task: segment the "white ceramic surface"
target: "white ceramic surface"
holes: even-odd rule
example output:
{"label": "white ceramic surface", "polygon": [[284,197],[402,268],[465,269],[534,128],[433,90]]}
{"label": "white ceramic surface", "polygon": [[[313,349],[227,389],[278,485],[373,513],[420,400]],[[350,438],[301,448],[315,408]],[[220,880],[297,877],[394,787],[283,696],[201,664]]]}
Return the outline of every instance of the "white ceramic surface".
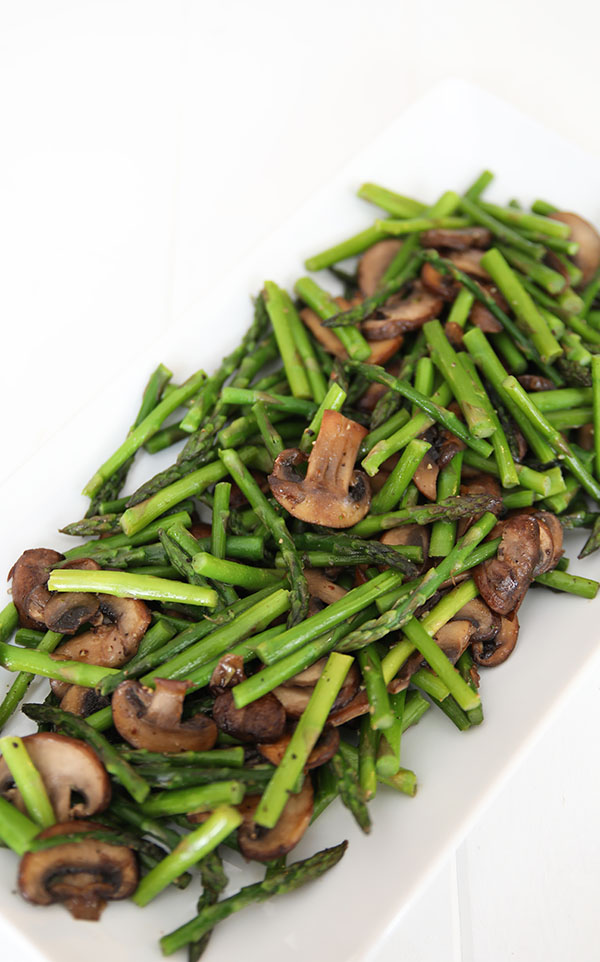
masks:
{"label": "white ceramic surface", "polygon": [[[299,275],[303,256],[367,225],[373,214],[352,193],[361,180],[375,180],[428,201],[450,186],[460,190],[486,165],[499,173],[489,196],[500,201],[516,195],[525,202],[540,194],[599,220],[600,175],[592,159],[493,98],[456,82],[447,82],[404,113],[388,131],[351,162],[318,194],[231,274],[226,291],[193,306],[167,334],[153,341],[119,376],[109,360],[104,389],[2,485],[2,564],[6,570],[23,548],[41,543],[60,547],[68,541],[53,534],[59,525],[81,514],[84,504],[76,493],[126,430],[147,375],[159,359],[171,366],[178,380],[200,365],[212,370],[226,349],[234,345],[249,320],[248,297],[267,276],[289,285]],[[366,962],[382,936],[419,891],[525,753],[593,655],[598,643],[598,608],[593,603],[536,592],[523,607],[522,641],[514,658],[482,680],[486,720],[483,726],[460,737],[444,718],[430,714],[405,740],[405,764],[417,771],[420,789],[414,801],[381,792],[373,806],[374,830],[369,838],[359,836],[345,810],[333,805],[297,849],[300,856],[344,837],[351,839],[348,853],[339,867],[314,886],[231,919],[215,937],[205,957],[210,962],[231,959],[241,950],[247,960],[302,960],[312,957],[318,940],[319,957],[334,962]],[[144,912],[130,905],[113,905],[93,931],[66,920],[63,909],[36,910],[26,905],[13,890],[14,857],[0,852],[0,910],[49,961],[73,962],[81,957],[82,939],[89,962],[111,956],[135,961],[159,959],[156,938],[191,916],[196,892],[165,894]],[[564,643],[576,620],[578,642],[565,666]],[[233,887],[249,875],[236,859],[229,868]],[[45,492],[44,512],[32,510],[42,478]],[[148,460],[139,462],[130,482],[148,475]],[[56,470],[56,450],[64,453],[69,470]],[[463,118],[460,138],[456,137],[456,115]],[[594,573],[595,564],[572,568]]]}

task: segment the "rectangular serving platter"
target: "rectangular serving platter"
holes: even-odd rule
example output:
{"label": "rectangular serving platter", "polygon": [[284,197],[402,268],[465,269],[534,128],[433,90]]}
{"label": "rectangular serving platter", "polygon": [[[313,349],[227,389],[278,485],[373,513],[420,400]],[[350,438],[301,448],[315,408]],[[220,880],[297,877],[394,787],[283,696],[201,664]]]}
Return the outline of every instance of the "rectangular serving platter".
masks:
{"label": "rectangular serving platter", "polygon": [[[267,277],[291,288],[305,257],[369,225],[376,212],[354,196],[359,184],[368,179],[431,203],[445,189],[463,190],[485,166],[497,173],[488,197],[502,203],[515,196],[526,203],[539,196],[600,221],[600,172],[595,161],[499,100],[459,81],[448,80],[411,107],[238,266],[214,295],[192,305],[185,315],[121,369],[108,361],[102,390],[4,482],[0,489],[2,533],[1,569],[7,571],[25,547],[49,546],[64,550],[74,542],[55,533],[61,525],[82,515],[86,506],[78,491],[126,433],[148,375],[160,360],[171,367],[178,382],[200,366],[210,372],[241,337],[251,317],[250,297]],[[462,735],[433,708],[403,742],[403,764],[417,772],[419,789],[413,800],[382,789],[371,807],[373,828],[369,837],[360,834],[346,810],[336,803],[311,828],[293,854],[299,858],[346,838],[351,843],[342,862],[320,881],[300,891],[239,913],[217,930],[205,955],[206,962],[225,962],[243,953],[246,962],[300,962],[312,957],[333,962],[367,962],[375,956],[381,940],[466,833],[559,708],[598,650],[600,604],[538,590],[530,593],[520,613],[521,635],[515,654],[504,666],[481,674],[485,724]],[[149,962],[161,958],[157,938],[193,916],[200,886],[165,893],[143,911],[130,903],[111,904],[97,925],[72,921],[62,907],[37,908],[27,905],[15,891],[17,859],[11,852],[0,850],[0,920],[47,962],[96,962],[110,958]],[[172,452],[139,458],[128,480],[128,490],[172,460]],[[260,876],[258,869],[227,853],[230,892]],[[600,566],[595,556],[586,563],[573,563],[570,570],[598,578]],[[569,537],[566,552],[574,558],[583,539]],[[31,696],[42,699],[45,683],[36,683]],[[31,730],[20,719],[9,730]],[[0,671],[1,693],[11,680]]]}

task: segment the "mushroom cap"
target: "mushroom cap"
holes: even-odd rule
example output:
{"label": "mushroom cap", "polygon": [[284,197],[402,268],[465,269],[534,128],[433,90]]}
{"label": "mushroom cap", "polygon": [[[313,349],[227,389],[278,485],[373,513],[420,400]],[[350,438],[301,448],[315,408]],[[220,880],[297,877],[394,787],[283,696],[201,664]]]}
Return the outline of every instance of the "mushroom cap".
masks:
{"label": "mushroom cap", "polygon": [[367,432],[365,428],[335,411],[325,410],[320,430],[308,460],[307,475],[303,478],[297,467],[307,461],[306,455],[297,449],[286,449],[278,455],[268,482],[274,497],[292,516],[310,523],[337,528],[350,527],[363,518],[369,510],[371,498],[369,481],[364,472],[353,469],[360,443]]}
{"label": "mushroom cap", "polygon": [[501,619],[500,629],[493,640],[473,642],[472,647],[473,658],[476,664],[485,667],[494,667],[504,662],[515,648],[519,632],[518,612],[514,611]]}
{"label": "mushroom cap", "polygon": [[573,258],[575,264],[582,271],[581,286],[588,284],[600,265],[600,236],[592,224],[577,214],[565,211],[559,211],[552,214],[551,218],[567,224],[570,228],[570,239],[579,244],[579,250]]}
{"label": "mushroom cap", "polygon": [[100,605],[98,597],[90,592],[52,592],[43,610],[44,621],[48,629],[63,634],[73,634],[84,624],[92,621],[99,611]]}
{"label": "mushroom cap", "polygon": [[61,710],[66,711],[84,718],[106,707],[110,704],[110,699],[100,694],[94,689],[76,685],[70,685],[62,697],[60,703]]}
{"label": "mushroom cap", "polygon": [[402,246],[403,241],[393,238],[387,238],[376,243],[363,254],[358,263],[357,274],[358,285],[362,295],[366,297],[373,295],[378,288],[385,272]]}
{"label": "mushroom cap", "polygon": [[400,545],[421,547],[423,554],[423,559],[422,566],[424,567],[428,561],[429,553],[430,530],[428,526],[413,523],[389,529],[382,534],[379,539],[380,542],[387,545]]}
{"label": "mushroom cap", "polygon": [[499,632],[501,625],[501,617],[490,609],[488,605],[481,598],[477,597],[464,605],[452,620],[467,620],[473,625],[473,631],[471,637],[471,642],[487,642],[493,640]]}
{"label": "mushroom cap", "polygon": [[112,697],[113,722],[122,737],[133,747],[168,753],[190,750],[201,751],[212,749],[217,737],[217,727],[214,721],[200,712],[185,721],[181,721],[183,702],[189,682],[155,678],[155,690],[146,687],[136,680],[123,681],[115,690]]}
{"label": "mushroom cap", "polygon": [[276,742],[281,738],[285,730],[286,718],[285,709],[275,695],[269,693],[240,709],[236,708],[231,689],[216,696],[213,706],[213,719],[220,730],[243,742]]}
{"label": "mushroom cap", "polygon": [[441,297],[424,288],[418,281],[413,286],[412,291],[408,297],[401,295],[393,295],[377,313],[378,317],[366,320],[362,326],[363,334],[371,341],[375,341],[392,338],[409,331],[415,330],[423,326],[425,322],[437,316],[442,309],[444,303]]}
{"label": "mushroom cap", "polygon": [[445,229],[436,228],[425,231],[420,235],[420,243],[424,248],[447,249],[454,251],[466,251],[472,248],[484,249],[490,246],[492,238],[491,232],[486,228],[479,226],[470,226],[465,228]]}
{"label": "mushroom cap", "polygon": [[[97,920],[107,900],[123,899],[133,894],[137,886],[139,874],[136,858],[132,850],[124,846],[114,845],[107,842],[91,839],[65,843],[43,850],[25,853],[20,862],[18,878],[19,891],[26,900],[35,904],[46,905],[56,902],[63,902],[75,918],[91,920]],[[43,839],[62,835],[101,830],[105,827],[93,822],[70,821],[56,824],[41,832],[37,838]]]}
{"label": "mushroom cap", "polygon": [[94,627],[59,646],[52,656],[59,660],[73,660],[113,668],[121,667],[135,655],[140,642],[150,623],[151,617],[150,609],[143,601],[127,598],[118,598],[111,595],[99,594],[97,598],[102,613],[109,622]]}
{"label": "mushroom cap", "polygon": [[[83,741],[56,733],[43,732],[23,737],[23,742],[32,761],[42,778],[58,821],[62,822],[95,814],[107,808],[111,799],[111,784],[104,766],[94,751]],[[4,759],[0,757],[0,795],[10,801],[21,811],[26,811],[21,795],[15,785],[10,771]],[[71,797],[74,792],[77,798]]]}
{"label": "mushroom cap", "polygon": [[22,627],[41,629],[45,629],[46,625],[31,615],[29,611],[28,595],[38,586],[46,586],[51,567],[62,560],[63,556],[54,550],[43,548],[25,550],[9,571],[8,579],[12,579],[12,598],[19,615],[19,622]]}
{"label": "mushroom cap", "polygon": [[[306,776],[300,793],[291,794],[276,825],[271,829],[265,830],[255,824],[250,813],[238,829],[238,841],[241,852],[246,858],[264,862],[279,858],[291,851],[300,840],[310,823],[313,811],[314,794],[310,777]],[[261,798],[256,795],[256,806]]]}
{"label": "mushroom cap", "polygon": [[426,261],[421,270],[420,277],[422,283],[425,288],[432,293],[440,297],[445,301],[453,301],[457,294],[459,288],[458,284],[451,275],[447,273],[443,273],[435,268],[433,264]]}
{"label": "mushroom cap", "polygon": [[[293,678],[289,681],[276,687],[272,692],[282,704],[289,718],[299,718],[304,711],[311,697],[315,681],[312,686],[302,683],[297,685],[293,684]],[[350,667],[343,684],[336,698],[331,710],[332,713],[343,707],[346,703],[352,699],[358,690],[360,683],[360,674],[354,662]]]}
{"label": "mushroom cap", "polygon": [[325,574],[319,569],[305,569],[304,572],[308,586],[310,595],[327,605],[342,599],[347,593],[346,589],[327,578]]}
{"label": "mushroom cap", "polygon": [[473,577],[482,597],[491,609],[501,615],[507,615],[519,607],[532,580],[540,555],[540,531],[538,523],[534,518],[524,515],[517,515],[499,523],[491,533],[491,538],[501,535],[501,541],[496,556],[473,568]]}

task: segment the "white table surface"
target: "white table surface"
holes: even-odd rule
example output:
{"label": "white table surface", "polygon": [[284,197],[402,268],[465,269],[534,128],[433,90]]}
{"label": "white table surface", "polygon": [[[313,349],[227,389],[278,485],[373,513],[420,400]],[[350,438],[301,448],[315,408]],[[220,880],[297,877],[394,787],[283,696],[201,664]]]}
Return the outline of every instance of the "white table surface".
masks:
{"label": "white table surface", "polygon": [[[0,0],[0,323],[2,327],[2,406],[5,413],[0,481],[26,460],[33,448],[69,420],[71,402],[81,403],[102,389],[104,357],[121,370],[140,344],[159,335],[208,288],[226,280],[227,270],[411,102],[449,75],[476,82],[600,158],[597,49],[600,13],[586,2],[469,2],[406,4],[385,0],[306,0],[302,3],[231,0],[122,0],[115,2]],[[537,745],[419,901],[411,907],[369,962],[506,962],[557,962],[565,959],[598,960],[599,832],[584,832],[600,809],[600,782],[596,736],[600,726],[599,659]],[[0,925],[2,960],[40,961]],[[599,562],[591,562],[590,575],[599,577]],[[68,480],[68,451],[62,464]]]}

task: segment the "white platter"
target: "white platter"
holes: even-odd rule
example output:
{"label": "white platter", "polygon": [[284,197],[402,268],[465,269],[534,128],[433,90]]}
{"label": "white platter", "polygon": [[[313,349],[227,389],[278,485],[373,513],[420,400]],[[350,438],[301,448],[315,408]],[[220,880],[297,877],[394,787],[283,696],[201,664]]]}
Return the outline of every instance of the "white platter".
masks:
{"label": "white platter", "polygon": [[[596,162],[505,104],[458,81],[448,81],[411,108],[230,274],[226,289],[196,305],[122,371],[123,357],[112,363],[109,351],[103,389],[0,487],[2,538],[0,570],[7,570],[24,548],[43,545],[61,548],[73,543],[55,534],[57,527],[81,515],[85,505],[77,492],[127,430],[142,387],[158,360],[167,363],[179,381],[199,366],[211,370],[238,341],[249,320],[249,297],[267,276],[289,286],[303,271],[302,258],[368,225],[374,213],[353,195],[362,180],[374,181],[431,202],[446,188],[463,189],[486,166],[498,174],[488,196],[503,202],[516,195],[525,203],[540,195],[600,222],[600,174]],[[209,962],[226,962],[242,954],[248,962],[297,962],[312,958],[334,962],[368,962],[386,931],[411,902],[526,753],[586,667],[598,646],[600,604],[533,591],[522,609],[522,633],[516,653],[504,666],[483,675],[484,725],[461,736],[446,719],[431,712],[404,740],[404,764],[418,772],[419,789],[415,800],[381,792],[372,807],[374,826],[370,837],[361,836],[343,807],[334,804],[309,832],[295,853],[300,857],[347,837],[351,843],[342,864],[313,886],[234,916],[216,932],[204,957]],[[14,890],[16,859],[0,850],[0,915],[48,962],[79,962],[83,951],[88,962],[103,962],[107,957],[147,962],[161,958],[156,939],[192,916],[198,890],[164,894],[144,911],[130,904],[112,904],[96,926],[71,921],[63,908],[36,909],[25,904]],[[169,460],[144,458],[132,473],[128,489]],[[236,859],[228,866],[233,889],[257,876]],[[573,564],[573,571],[599,577],[599,562],[593,557],[588,564]],[[2,693],[9,678],[0,678]]]}

